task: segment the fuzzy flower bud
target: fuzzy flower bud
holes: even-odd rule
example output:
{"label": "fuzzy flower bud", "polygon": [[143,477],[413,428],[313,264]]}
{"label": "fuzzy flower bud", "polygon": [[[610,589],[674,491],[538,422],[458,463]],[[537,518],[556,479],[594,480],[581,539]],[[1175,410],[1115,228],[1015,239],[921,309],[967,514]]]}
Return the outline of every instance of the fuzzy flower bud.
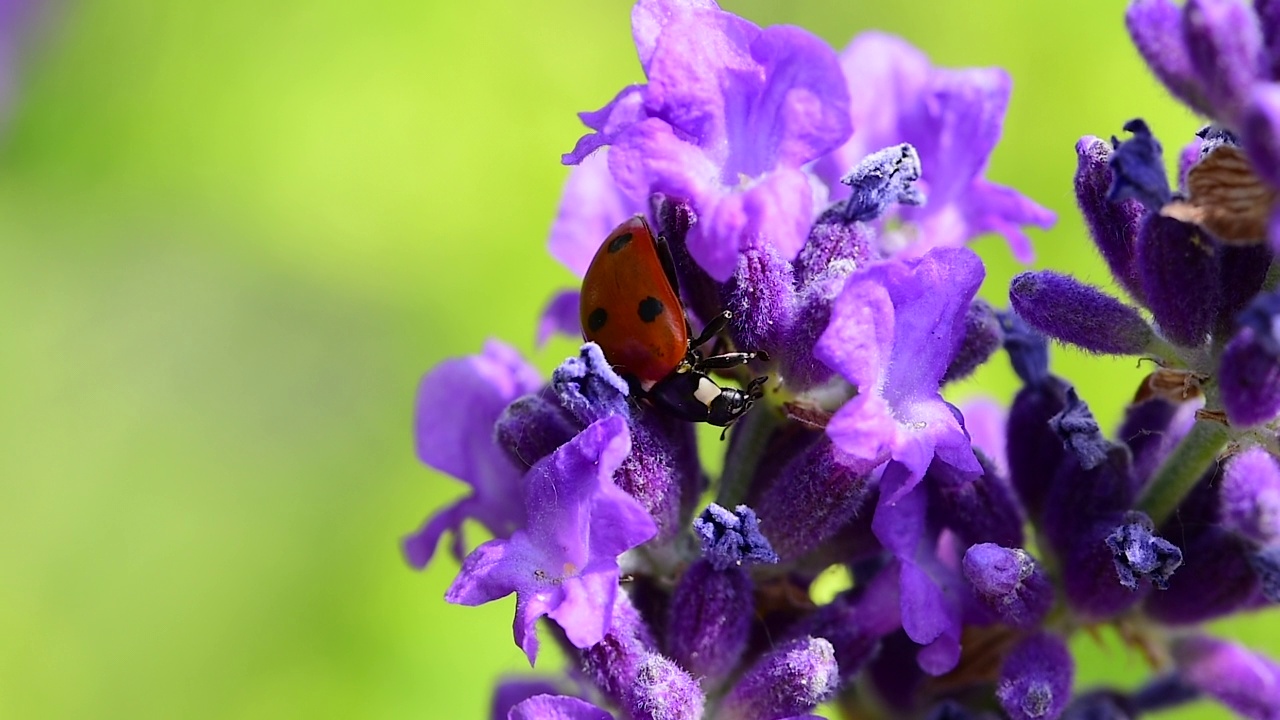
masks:
{"label": "fuzzy flower bud", "polygon": [[1027,629],[1037,626],[1047,613],[1053,602],[1053,586],[1036,561],[1025,550],[1005,548],[990,542],[971,546],[963,558],[962,570],[982,602],[996,613],[1000,620],[1012,626]]}
{"label": "fuzzy flower bud", "polygon": [[1011,650],[1002,666],[996,694],[1001,706],[1012,720],[1055,720],[1061,715],[1069,700],[1074,670],[1074,664],[1064,642],[1057,636],[1043,633],[1026,638]]}
{"label": "fuzzy flower bud", "polygon": [[746,572],[736,565],[718,570],[711,562],[704,559],[693,564],[680,579],[672,596],[667,630],[669,654],[692,675],[714,684],[727,676],[736,666],[746,647],[754,614],[753,585]]}
{"label": "fuzzy flower bud", "polygon": [[1163,335],[1174,343],[1186,347],[1199,347],[1204,341],[1216,320],[1219,301],[1220,262],[1214,245],[1193,225],[1152,213],[1143,220],[1138,234],[1135,262],[1146,302]]}
{"label": "fuzzy flower bud", "polygon": [[1108,198],[1112,180],[1110,162],[1114,152],[1109,142],[1097,137],[1087,136],[1080,139],[1076,146],[1078,161],[1075,179],[1075,189],[1077,202],[1095,245],[1115,276],[1132,296],[1141,299],[1142,291],[1134,265],[1135,245],[1139,223],[1145,211],[1141,203],[1131,198],[1116,202]]}
{"label": "fuzzy flower bud", "polygon": [[1091,352],[1122,355],[1136,355],[1142,353],[1154,337],[1152,330],[1135,309],[1072,277],[1051,271],[1033,271],[1019,274],[1011,281],[1010,298],[1012,306],[1029,325],[1051,337]]}
{"label": "fuzzy flower bud", "polygon": [[839,670],[832,645],[825,639],[806,637],[791,641],[771,651],[745,673],[723,701],[720,715],[737,720],[775,720],[805,714],[831,697],[837,688]]}
{"label": "fuzzy flower bud", "polygon": [[1265,423],[1280,414],[1280,293],[1268,293],[1258,297],[1241,315],[1239,331],[1226,347],[1220,365],[1220,383],[1224,408],[1232,425],[1244,427]]}

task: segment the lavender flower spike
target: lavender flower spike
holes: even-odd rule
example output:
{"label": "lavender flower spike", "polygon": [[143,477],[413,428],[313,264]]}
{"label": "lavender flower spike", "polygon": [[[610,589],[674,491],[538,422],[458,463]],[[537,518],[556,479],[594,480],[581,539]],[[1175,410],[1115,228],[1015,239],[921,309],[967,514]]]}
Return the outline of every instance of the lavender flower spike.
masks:
{"label": "lavender flower spike", "polygon": [[609,627],[618,580],[617,556],[656,534],[654,521],[635,500],[616,487],[610,478],[630,452],[630,439],[625,420],[617,416],[598,421],[531,469],[525,479],[525,501],[529,509],[529,526],[506,539],[492,539],[469,554],[445,598],[450,602],[476,606],[517,592],[515,640],[533,663],[537,653],[536,618],[546,614],[558,623],[575,646],[586,647],[600,641]]}
{"label": "lavender flower spike", "polygon": [[1049,336],[1092,352],[1122,355],[1135,355],[1143,353],[1154,338],[1154,333],[1136,310],[1105,294],[1069,276],[1050,271],[1023,272],[1012,279],[1010,287],[1010,301],[1017,313],[1031,326]]}

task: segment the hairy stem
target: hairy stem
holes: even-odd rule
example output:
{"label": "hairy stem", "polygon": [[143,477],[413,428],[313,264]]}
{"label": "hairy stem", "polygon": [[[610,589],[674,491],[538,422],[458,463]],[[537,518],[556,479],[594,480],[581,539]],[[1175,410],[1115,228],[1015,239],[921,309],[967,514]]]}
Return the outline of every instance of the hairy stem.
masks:
{"label": "hairy stem", "polygon": [[1146,513],[1158,528],[1164,523],[1212,464],[1230,439],[1229,429],[1220,422],[1204,419],[1196,421],[1189,433],[1159,468],[1139,499],[1138,509]]}

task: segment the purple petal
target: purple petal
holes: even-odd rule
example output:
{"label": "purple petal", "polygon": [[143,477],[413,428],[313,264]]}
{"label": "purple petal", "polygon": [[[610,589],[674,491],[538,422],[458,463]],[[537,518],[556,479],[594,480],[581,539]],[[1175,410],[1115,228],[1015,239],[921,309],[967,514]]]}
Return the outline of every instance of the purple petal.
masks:
{"label": "purple petal", "polygon": [[558,292],[545,307],[539,320],[535,341],[538,347],[542,347],[554,334],[561,334],[574,338],[581,337],[580,308],[580,293],[577,289]]}
{"label": "purple petal", "polygon": [[494,426],[506,406],[518,397],[536,391],[542,382],[536,370],[525,362],[514,349],[496,341],[487,342],[483,354],[444,361],[424,377],[419,386],[415,414],[415,441],[419,458],[428,465],[472,485],[472,496],[429,519],[421,529],[404,540],[404,549],[411,564],[420,568],[429,562],[439,537],[446,529],[455,532],[455,554],[461,554],[461,538],[456,535],[463,520],[472,516],[498,537],[506,537],[523,524],[525,516],[518,490],[521,470],[494,442]]}
{"label": "purple petal", "polygon": [[525,477],[525,496],[530,524],[506,540],[498,539],[483,544],[469,555],[445,598],[450,602],[469,605],[484,603],[517,592],[515,638],[533,663],[538,648],[534,626],[539,616],[551,614],[576,646],[585,647],[600,641],[609,625],[618,577],[617,555],[655,535],[656,526],[638,502],[617,488],[610,479],[630,452],[630,436],[624,418],[612,416],[595,423],[532,468]]}
{"label": "purple petal", "polygon": [[612,143],[619,132],[646,117],[643,105],[642,86],[626,86],[607,104],[599,110],[579,113],[580,118],[586,126],[594,130],[579,139],[571,152],[563,154],[561,160],[564,165],[575,165],[582,164],[598,150]]}
{"label": "purple petal", "polygon": [[619,223],[644,210],[643,203],[635,201],[623,193],[609,172],[609,150],[590,155],[570,171],[563,189],[559,207],[549,235],[548,247],[550,254],[578,277],[582,277],[603,241]]}
{"label": "purple petal", "polygon": [[669,25],[679,22],[688,22],[701,10],[719,11],[718,5],[712,0],[638,0],[632,11],[631,18],[633,38],[642,67],[647,68],[656,48],[663,29]]}
{"label": "purple petal", "polygon": [[1006,454],[1006,441],[1009,412],[1002,404],[990,398],[978,396],[967,399],[960,404],[960,409],[965,420],[964,425],[971,439],[973,447],[980,450],[993,464],[1000,477],[1009,478],[1009,472]]}
{"label": "purple petal", "polygon": [[1000,134],[1011,87],[1008,75],[999,69],[932,69],[926,56],[899,38],[871,32],[855,38],[839,58],[849,84],[854,133],[849,142],[819,162],[816,170],[831,186],[833,200],[849,194],[834,181],[873,150],[900,143],[915,145],[923,167],[920,186],[928,201],[923,207],[902,209],[901,217],[919,225],[919,240],[908,248],[909,256],[920,256],[933,247],[956,247],[987,231],[1005,235],[1020,262],[1031,261],[1030,242],[1020,228],[1025,225],[1052,226],[1056,216],[1013,190],[991,183],[981,176]]}
{"label": "purple petal", "polygon": [[495,689],[491,704],[490,720],[506,720],[512,708],[533,697],[541,695],[556,695],[559,691],[557,686],[547,678],[527,677],[511,677],[500,680]]}
{"label": "purple petal", "polygon": [[528,699],[511,709],[506,720],[612,720],[612,715],[581,699],[563,696],[539,695]]}

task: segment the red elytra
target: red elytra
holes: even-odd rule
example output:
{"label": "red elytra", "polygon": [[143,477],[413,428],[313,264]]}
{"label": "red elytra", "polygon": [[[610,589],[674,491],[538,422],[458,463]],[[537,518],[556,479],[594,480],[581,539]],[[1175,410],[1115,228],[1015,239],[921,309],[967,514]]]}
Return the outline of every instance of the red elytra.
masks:
{"label": "red elytra", "polygon": [[755,377],[742,389],[719,386],[707,373],[739,366],[758,358],[768,360],[764,352],[731,352],[705,357],[699,349],[726,328],[732,314],[726,311],[710,321],[699,336],[691,340],[687,318],[679,298],[674,265],[664,240],[654,236],[643,216],[635,216],[621,223],[604,241],[585,274],[581,292],[580,318],[585,339],[599,345],[607,361],[626,379],[634,398],[644,400],[671,416],[691,422],[705,422],[728,429],[762,397],[767,376]]}
{"label": "red elytra", "polygon": [[689,336],[683,307],[660,255],[657,241],[644,217],[637,215],[623,222],[604,241],[594,257],[584,277],[581,292],[580,317],[584,338],[599,345],[608,361],[621,373],[634,375],[646,389],[666,377],[680,364],[688,352]]}

